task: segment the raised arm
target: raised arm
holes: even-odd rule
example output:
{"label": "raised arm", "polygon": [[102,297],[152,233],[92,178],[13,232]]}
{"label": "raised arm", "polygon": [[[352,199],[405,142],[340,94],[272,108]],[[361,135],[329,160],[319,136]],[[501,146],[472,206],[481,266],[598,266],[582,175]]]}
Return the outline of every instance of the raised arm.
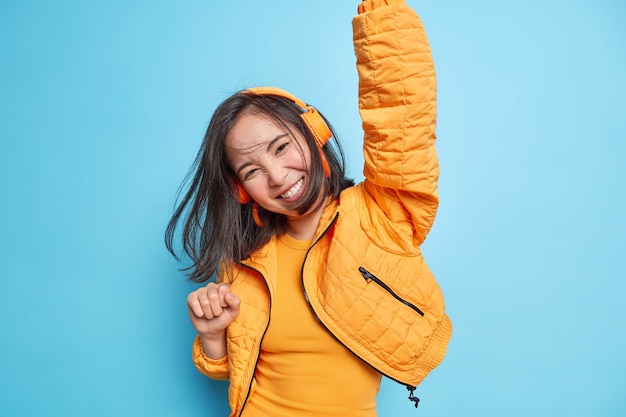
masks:
{"label": "raised arm", "polygon": [[418,245],[423,241],[432,226],[438,205],[437,186],[439,167],[435,148],[436,96],[436,83],[434,66],[427,37],[420,19],[412,8],[406,5],[404,0],[365,0],[359,6],[359,15],[353,19],[354,44],[359,78],[359,104],[364,132],[365,186],[389,218],[413,228],[413,242]]}

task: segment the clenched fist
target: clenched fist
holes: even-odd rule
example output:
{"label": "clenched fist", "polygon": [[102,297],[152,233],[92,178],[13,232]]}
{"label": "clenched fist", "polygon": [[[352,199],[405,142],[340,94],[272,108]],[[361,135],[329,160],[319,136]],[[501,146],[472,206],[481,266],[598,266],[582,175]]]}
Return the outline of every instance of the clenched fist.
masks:
{"label": "clenched fist", "polygon": [[226,353],[226,329],[234,319],[238,316],[240,308],[240,299],[230,291],[229,285],[224,283],[217,284],[213,283],[209,283],[204,287],[198,289],[189,294],[187,300],[187,304],[190,318],[193,326],[198,333],[202,341],[205,352],[209,357],[217,359],[223,357]]}

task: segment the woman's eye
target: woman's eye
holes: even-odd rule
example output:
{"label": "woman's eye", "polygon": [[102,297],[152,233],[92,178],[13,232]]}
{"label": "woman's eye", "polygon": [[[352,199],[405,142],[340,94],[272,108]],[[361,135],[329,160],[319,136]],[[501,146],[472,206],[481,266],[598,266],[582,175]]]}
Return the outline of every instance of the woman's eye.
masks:
{"label": "woman's eye", "polygon": [[286,142],[280,145],[276,148],[276,154],[278,154],[282,152],[288,146],[289,142]]}
{"label": "woman's eye", "polygon": [[256,173],[257,169],[252,169],[245,172],[243,179],[245,180],[250,178]]}

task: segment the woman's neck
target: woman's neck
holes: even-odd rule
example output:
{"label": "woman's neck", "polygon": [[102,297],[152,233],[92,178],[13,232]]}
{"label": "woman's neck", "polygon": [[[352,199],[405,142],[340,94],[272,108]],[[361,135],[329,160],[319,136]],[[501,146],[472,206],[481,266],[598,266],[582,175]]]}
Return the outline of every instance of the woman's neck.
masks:
{"label": "woman's neck", "polygon": [[296,240],[312,240],[314,237],[321,218],[324,211],[325,205],[321,204],[318,208],[311,212],[300,216],[288,217],[287,224],[287,233]]}

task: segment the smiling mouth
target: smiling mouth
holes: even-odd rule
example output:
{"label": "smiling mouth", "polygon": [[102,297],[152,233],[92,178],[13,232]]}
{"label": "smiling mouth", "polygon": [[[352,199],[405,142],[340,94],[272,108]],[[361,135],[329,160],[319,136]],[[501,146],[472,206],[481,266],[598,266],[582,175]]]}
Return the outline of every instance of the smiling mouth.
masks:
{"label": "smiling mouth", "polygon": [[299,181],[286,192],[279,196],[284,199],[288,199],[292,197],[298,193],[302,187],[303,185],[304,180],[302,177]]}

